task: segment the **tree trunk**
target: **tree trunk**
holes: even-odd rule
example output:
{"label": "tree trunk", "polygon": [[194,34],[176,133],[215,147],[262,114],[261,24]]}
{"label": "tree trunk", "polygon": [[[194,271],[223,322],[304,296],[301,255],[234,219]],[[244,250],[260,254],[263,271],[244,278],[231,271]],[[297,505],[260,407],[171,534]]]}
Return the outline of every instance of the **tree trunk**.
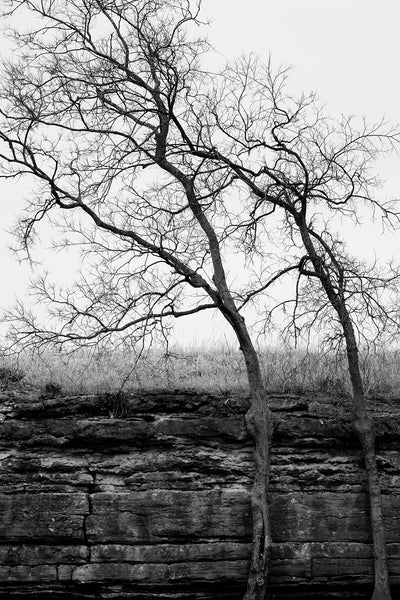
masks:
{"label": "tree trunk", "polygon": [[247,584],[247,590],[243,600],[264,600],[266,596],[269,559],[272,542],[270,531],[268,500],[269,472],[270,468],[270,453],[273,428],[272,413],[267,407],[264,387],[252,391],[252,403],[246,415],[246,422],[248,430],[254,440],[254,460],[255,472],[251,500],[253,524],[251,561]]}
{"label": "tree trunk", "polygon": [[267,591],[267,582],[269,561],[272,542],[270,530],[268,498],[271,445],[273,430],[273,416],[267,405],[266,392],[261,373],[258,356],[252,343],[243,318],[239,315],[235,315],[234,326],[246,364],[251,398],[251,405],[246,414],[246,425],[254,443],[254,464],[255,470],[251,501],[253,523],[251,560],[247,583],[247,590],[243,600],[265,600]]}
{"label": "tree trunk", "polygon": [[[391,600],[386,549],[382,505],[382,501],[375,449],[375,437],[373,423],[368,414],[367,406],[358,358],[358,346],[352,321],[347,307],[343,288],[339,288],[339,292],[334,286],[328,270],[323,267],[324,262],[319,255],[311,238],[304,214],[295,217],[304,245],[313,263],[315,274],[319,278],[329,300],[338,315],[345,339],[349,372],[352,386],[355,414],[354,427],[360,440],[363,452],[368,485],[370,513],[373,547],[374,573],[374,591],[371,600]],[[339,266],[331,251],[328,256]]]}
{"label": "tree trunk", "polygon": [[251,559],[247,582],[247,589],[243,600],[265,600],[267,592],[267,584],[269,561],[272,543],[270,529],[268,499],[271,445],[273,432],[273,416],[267,405],[266,391],[261,373],[259,359],[252,342],[243,317],[234,308],[232,303],[233,308],[225,316],[237,335],[241,351],[245,360],[251,400],[250,407],[245,416],[247,429],[254,442],[254,478],[251,499],[252,518],[253,522]]}
{"label": "tree trunk", "polygon": [[346,340],[348,363],[352,386],[355,411],[354,427],[360,441],[363,452],[368,485],[370,516],[373,546],[374,576],[374,591],[371,600],[391,600],[391,596],[389,583],[388,564],[386,550],[381,491],[375,451],[375,437],[373,421],[368,414],[367,405],[359,366],[357,345],[352,324],[346,310],[346,319],[342,322]]}
{"label": "tree trunk", "polygon": [[372,596],[372,600],[391,600],[391,596],[389,584],[388,566],[385,541],[385,536],[382,505],[382,500],[378,470],[376,461],[375,444],[375,438],[373,424],[367,413],[366,406],[362,411],[358,410],[354,426],[360,441],[363,452],[368,484],[370,515],[373,543],[374,577],[374,591]]}

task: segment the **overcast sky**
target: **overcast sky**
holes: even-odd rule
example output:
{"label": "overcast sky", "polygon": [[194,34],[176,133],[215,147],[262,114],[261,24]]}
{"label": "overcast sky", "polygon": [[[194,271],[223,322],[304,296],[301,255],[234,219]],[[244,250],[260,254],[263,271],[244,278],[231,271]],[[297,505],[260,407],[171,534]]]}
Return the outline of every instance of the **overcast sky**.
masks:
{"label": "overcast sky", "polygon": [[[203,16],[210,19],[209,38],[218,52],[216,60],[222,61],[251,50],[267,58],[271,52],[274,64],[292,66],[289,85],[294,92],[315,90],[326,103],[326,111],[333,116],[342,114],[364,116],[373,121],[385,116],[388,121],[400,123],[400,78],[399,74],[400,38],[398,30],[400,19],[400,4],[394,0],[383,0],[379,3],[372,0],[283,0],[272,2],[268,0],[203,0]],[[12,239],[5,232],[12,222],[13,214],[21,205],[21,196],[28,193],[28,189],[0,182],[1,209],[0,256],[2,275],[2,285],[0,289],[0,309],[11,305],[14,298],[23,294],[28,277],[27,269],[12,259],[7,249]],[[388,196],[400,196],[400,157],[393,157],[381,163],[380,167],[386,179],[386,188]],[[179,337],[188,343],[194,334],[204,338],[211,334],[211,329],[205,328],[203,323],[179,324]],[[376,239],[378,251],[400,255],[400,232],[398,241],[395,237]],[[218,319],[212,323],[212,336],[218,336],[222,330]],[[54,258],[49,267],[56,264]]]}

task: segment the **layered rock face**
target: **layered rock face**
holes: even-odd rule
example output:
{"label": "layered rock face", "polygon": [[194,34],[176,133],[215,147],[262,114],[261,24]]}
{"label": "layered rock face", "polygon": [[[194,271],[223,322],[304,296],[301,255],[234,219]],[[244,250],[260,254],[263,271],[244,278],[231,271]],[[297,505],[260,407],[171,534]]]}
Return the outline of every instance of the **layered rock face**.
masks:
{"label": "layered rock face", "polygon": [[[32,394],[3,393],[0,404],[0,598],[53,599],[220,600],[239,600],[244,595],[250,550],[251,524],[250,492],[253,478],[252,449],[243,418],[249,400],[231,395],[218,395],[178,392],[133,394],[123,398],[102,397],[38,398]],[[351,411],[345,399],[272,395],[268,399],[276,418],[271,470],[271,522],[274,545],[271,564],[269,598],[368,598],[372,587],[372,553],[363,459],[351,427]],[[400,412],[383,404],[376,407],[378,453],[384,499],[392,587],[400,598]]]}

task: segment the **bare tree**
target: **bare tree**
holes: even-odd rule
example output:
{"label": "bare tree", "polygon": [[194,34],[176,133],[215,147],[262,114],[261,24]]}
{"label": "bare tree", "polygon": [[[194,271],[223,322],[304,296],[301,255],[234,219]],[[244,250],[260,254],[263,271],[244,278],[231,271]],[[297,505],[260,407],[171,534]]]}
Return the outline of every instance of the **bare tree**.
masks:
{"label": "bare tree", "polygon": [[52,315],[63,322],[56,332],[39,324],[34,315],[20,307],[15,333],[20,344],[40,344],[51,341],[96,343],[104,337],[117,334],[140,338],[171,317],[180,317],[207,310],[219,310],[235,331],[246,363],[252,402],[245,419],[255,442],[256,471],[252,499],[254,529],[252,563],[247,595],[248,600],[265,597],[268,553],[271,545],[267,501],[272,418],[267,406],[258,358],[225,265],[238,239],[235,223],[244,207],[225,205],[225,191],[235,187],[230,167],[214,161],[212,151],[201,157],[203,130],[209,127],[192,108],[204,82],[199,61],[208,44],[201,40],[190,41],[189,32],[199,25],[198,6],[185,0],[165,1],[73,0],[69,2],[53,1],[9,2],[11,13],[27,11],[38,25],[34,31],[17,34],[20,57],[4,67],[4,85],[1,91],[1,156],[4,175],[27,174],[39,182],[38,190],[19,226],[23,245],[28,248],[39,223],[44,219],[64,214],[64,230],[69,232],[67,244],[74,243],[74,233],[95,258],[90,280],[84,276],[75,289],[61,294],[44,279],[37,282],[38,299],[46,299],[54,306]]}
{"label": "bare tree", "polygon": [[325,228],[318,233],[314,219],[295,215],[294,219],[307,254],[301,257],[295,294],[289,327],[295,337],[321,324],[325,325],[325,345],[338,352],[344,347],[346,353],[354,406],[353,425],[362,447],[367,476],[373,548],[375,582],[372,600],[389,599],[390,593],[381,492],[375,450],[375,436],[373,418],[368,408],[359,356],[360,348],[368,349],[375,348],[377,344],[387,342],[394,329],[397,333],[400,327],[399,309],[391,303],[393,293],[397,295],[400,282],[400,270],[391,266],[386,273],[376,272],[374,268],[359,262],[345,254],[342,243],[332,235],[332,231]]}
{"label": "bare tree", "polygon": [[[228,143],[219,155],[220,162],[228,165],[255,198],[250,221],[242,224],[255,247],[260,243],[260,228],[271,211],[281,207],[285,214],[281,230],[281,239],[287,254],[284,260],[287,270],[297,264],[297,276],[290,326],[296,336],[303,328],[326,324],[330,343],[344,343],[355,409],[354,427],[362,446],[368,483],[375,577],[373,600],[388,600],[390,596],[380,485],[376,459],[373,421],[368,411],[359,361],[359,348],[361,344],[373,345],[399,331],[400,322],[397,298],[400,278],[400,269],[391,263],[384,274],[376,265],[369,266],[350,256],[335,229],[346,219],[355,225],[369,213],[369,219],[381,218],[383,227],[398,228],[399,215],[395,202],[380,201],[374,193],[381,183],[372,170],[376,157],[398,144],[399,133],[382,122],[371,126],[348,117],[336,124],[323,116],[314,96],[293,99],[285,93],[285,73],[281,71],[274,75],[269,64],[265,67],[254,58],[233,65],[224,76],[230,83],[218,87],[208,108],[218,132]],[[271,277],[264,286],[244,298],[244,304],[269,288]],[[274,307],[287,307],[287,300]]]}
{"label": "bare tree", "polygon": [[[359,426],[369,475],[373,470],[373,435],[358,374],[357,347],[346,294],[341,288],[337,244],[329,242],[330,228],[319,233],[315,220],[320,210],[358,217],[360,203],[372,204],[386,216],[397,216],[370,195],[375,183],[367,168],[378,152],[396,138],[382,125],[357,131],[349,120],[335,126],[322,117],[314,95],[294,99],[284,94],[285,71],[272,72],[270,64],[263,66],[253,57],[243,59],[218,74],[202,72],[201,55],[209,49],[207,43],[193,34],[201,24],[198,5],[185,0],[69,0],[8,0],[10,18],[26,11],[32,16],[34,30],[17,32],[18,57],[4,66],[0,100],[0,157],[4,177],[26,176],[36,183],[36,192],[19,224],[19,237],[28,253],[42,222],[50,219],[63,233],[60,244],[82,246],[82,278],[74,289],[60,290],[43,278],[36,282],[37,301],[50,303],[55,327],[44,326],[33,312],[20,306],[14,314],[13,340],[18,346],[40,345],[56,341],[61,344],[95,344],[114,336],[135,341],[168,324],[168,320],[217,309],[235,331],[246,365],[252,403],[245,419],[255,446],[255,476],[252,494],[253,542],[246,600],[265,600],[271,539],[268,512],[268,478],[273,423],[255,346],[243,315],[246,307],[264,297],[279,278],[296,273],[310,281],[318,280],[338,317],[346,338]],[[372,511],[377,580],[374,598],[389,598],[386,563],[382,528]],[[371,507],[381,507],[377,475],[372,475]],[[282,239],[290,251],[282,253]],[[233,255],[239,268],[231,268]]]}

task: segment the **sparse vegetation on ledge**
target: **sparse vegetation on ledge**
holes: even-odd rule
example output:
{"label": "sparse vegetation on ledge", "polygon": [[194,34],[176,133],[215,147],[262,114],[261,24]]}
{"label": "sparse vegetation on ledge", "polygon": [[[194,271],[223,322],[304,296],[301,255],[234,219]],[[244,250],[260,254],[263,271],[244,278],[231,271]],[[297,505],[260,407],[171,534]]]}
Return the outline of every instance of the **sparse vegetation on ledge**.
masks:
{"label": "sparse vegetation on ledge", "polygon": [[[32,386],[45,390],[50,387],[66,393],[98,393],[124,391],[139,389],[200,389],[218,391],[246,389],[246,374],[240,351],[226,345],[210,349],[204,348],[174,348],[167,352],[163,349],[153,349],[137,357],[132,351],[96,352],[81,350],[69,355],[55,351],[21,355],[17,358],[1,358],[0,363],[0,384],[3,388],[17,385]],[[279,348],[260,351],[263,372],[268,375],[271,390],[285,392],[322,391],[340,395],[347,394],[349,387],[345,358],[317,352]],[[400,350],[395,350],[386,354],[363,357],[362,363],[368,394],[372,397],[400,396]]]}

